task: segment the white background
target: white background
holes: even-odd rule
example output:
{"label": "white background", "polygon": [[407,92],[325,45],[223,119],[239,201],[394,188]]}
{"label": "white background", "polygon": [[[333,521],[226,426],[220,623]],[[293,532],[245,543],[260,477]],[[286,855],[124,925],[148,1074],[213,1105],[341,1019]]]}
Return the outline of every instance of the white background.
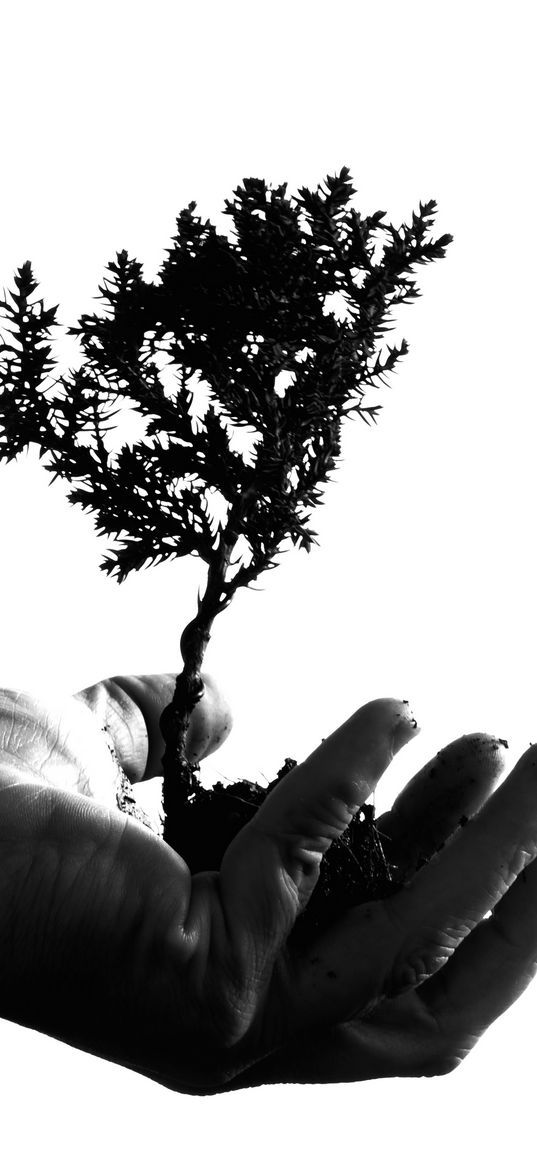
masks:
{"label": "white background", "polygon": [[[364,213],[383,208],[396,223],[431,196],[440,203],[436,231],[456,236],[446,258],[419,273],[424,298],[401,310],[399,331],[412,347],[389,391],[376,429],[355,421],[345,431],[343,464],[315,520],[321,548],[285,555],[280,568],[261,580],[262,593],[242,593],[216,624],[206,665],[227,688],[236,713],[232,738],[214,758],[213,775],[272,777],[286,755],[302,757],[360,704],[380,694],[409,698],[423,729],[420,738],[399,756],[376,795],[381,809],[427,756],[464,731],[485,730],[509,737],[513,761],[537,737],[535,547],[537,397],[533,361],[535,235],[533,35],[531,6],[524,3],[318,2],[136,3],[93,0],[92,4],[2,3],[2,180],[0,186],[0,286],[10,286],[14,269],[30,257],[45,297],[67,325],[91,308],[106,263],[124,246],[154,275],[181,210],[192,198],[221,227],[223,202],[245,175],[314,188],[327,174],[349,165]],[[207,1100],[175,1095],[133,1074],[6,1023],[0,1024],[1,1135],[11,1161],[129,1161],[247,1162],[348,1160],[447,1161],[453,1153],[499,1161],[533,1144],[537,986],[492,1029],[455,1075],[439,1080],[398,1080],[346,1086],[267,1088]],[[192,612],[200,573],[196,563],[175,562],[148,570],[119,586],[97,569],[105,544],[94,537],[91,518],[68,506],[61,483],[53,486],[33,455],[0,470],[2,652],[1,684],[70,692],[108,674],[176,669],[178,632]]]}

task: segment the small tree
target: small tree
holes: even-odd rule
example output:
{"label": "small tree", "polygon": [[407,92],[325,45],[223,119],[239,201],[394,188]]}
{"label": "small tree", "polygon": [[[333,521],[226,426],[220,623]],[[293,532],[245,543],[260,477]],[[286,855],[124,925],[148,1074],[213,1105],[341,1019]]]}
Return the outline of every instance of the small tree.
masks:
{"label": "small tree", "polygon": [[[309,521],[340,455],[341,426],[348,416],[374,422],[380,406],[365,404],[365,389],[383,382],[407,351],[407,344],[384,346],[394,307],[419,297],[412,275],[416,266],[442,257],[452,236],[430,237],[437,204],[420,204],[409,225],[392,226],[381,211],[363,217],[350,203],[355,193],[347,167],[313,191],[304,188],[288,199],[286,183],[273,189],[260,179],[244,179],[224,208],[233,225],[229,237],[196,215],[194,201],[178,216],[176,233],[155,282],[144,280],[141,264],[122,250],[109,265],[99,291],[104,310],[83,317],[68,333],[79,338],[82,355],[79,367],[59,375],[49,339],[58,308],[44,308],[29,261],[15,275],[15,289],[0,304],[7,327],[0,349],[0,458],[9,461],[35,443],[48,471],[74,485],[67,497],[97,515],[97,532],[115,538],[101,568],[121,580],[147,563],[192,554],[207,564],[206,586],[179,641],[183,663],[172,702],[162,715],[165,837],[173,846],[176,814],[199,782],[184,749],[190,714],[203,692],[201,669],[214,618],[228,606],[236,592],[276,565],[276,556],[290,543],[309,551],[316,538]],[[118,406],[133,405],[145,425],[144,438],[112,450],[109,438]],[[235,449],[238,429],[248,436],[250,449]],[[334,296],[345,311],[334,312]]]}

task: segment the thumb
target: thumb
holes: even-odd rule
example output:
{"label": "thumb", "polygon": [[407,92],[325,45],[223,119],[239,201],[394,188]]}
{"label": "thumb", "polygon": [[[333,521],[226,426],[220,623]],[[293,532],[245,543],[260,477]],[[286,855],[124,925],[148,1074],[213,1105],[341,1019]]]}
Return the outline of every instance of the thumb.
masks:
{"label": "thumb", "polygon": [[220,874],[223,906],[227,913],[231,940],[252,950],[252,942],[264,965],[270,965],[291,930],[297,916],[307,903],[317,881],[322,858],[334,840],[343,833],[358,810],[374,790],[379,779],[399,749],[416,735],[419,729],[407,702],[387,698],[372,701],[361,708],[333,733],[303,762],[292,770],[271,792],[250,823],[241,830],[224,855]]}

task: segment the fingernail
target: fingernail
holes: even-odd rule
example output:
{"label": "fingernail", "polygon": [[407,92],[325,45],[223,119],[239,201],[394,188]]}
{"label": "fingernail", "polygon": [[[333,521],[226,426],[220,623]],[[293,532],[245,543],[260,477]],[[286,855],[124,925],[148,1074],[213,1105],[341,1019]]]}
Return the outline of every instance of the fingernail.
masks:
{"label": "fingernail", "polygon": [[401,711],[397,714],[393,732],[393,738],[395,746],[399,748],[420,732],[420,728],[408,701],[404,699],[401,703]]}

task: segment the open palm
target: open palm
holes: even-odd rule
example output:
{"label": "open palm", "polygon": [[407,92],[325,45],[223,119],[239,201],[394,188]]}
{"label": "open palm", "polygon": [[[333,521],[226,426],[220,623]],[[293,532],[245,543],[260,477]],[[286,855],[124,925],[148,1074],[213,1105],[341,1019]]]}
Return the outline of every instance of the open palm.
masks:
{"label": "open palm", "polygon": [[178,1090],[206,1093],[264,1082],[361,1080],[375,1076],[439,1073],[455,1066],[485,1029],[531,981],[537,953],[537,814],[536,749],[530,749],[495,793],[505,754],[502,742],[478,734],[453,743],[411,781],[378,825],[408,882],[393,898],[354,908],[299,953],[287,938],[313,889],[323,854],[368,797],[396,751],[416,734],[415,723],[406,703],[389,699],[373,701],[355,714],[279,784],[227,850],[221,869],[191,876],[184,862],[160,838],[116,809],[117,760],[133,783],[157,775],[163,746],[157,721],[173,690],[173,675],[110,679],[58,704],[23,693],[4,693],[0,705],[0,943],[3,1015],[134,1069]]}

